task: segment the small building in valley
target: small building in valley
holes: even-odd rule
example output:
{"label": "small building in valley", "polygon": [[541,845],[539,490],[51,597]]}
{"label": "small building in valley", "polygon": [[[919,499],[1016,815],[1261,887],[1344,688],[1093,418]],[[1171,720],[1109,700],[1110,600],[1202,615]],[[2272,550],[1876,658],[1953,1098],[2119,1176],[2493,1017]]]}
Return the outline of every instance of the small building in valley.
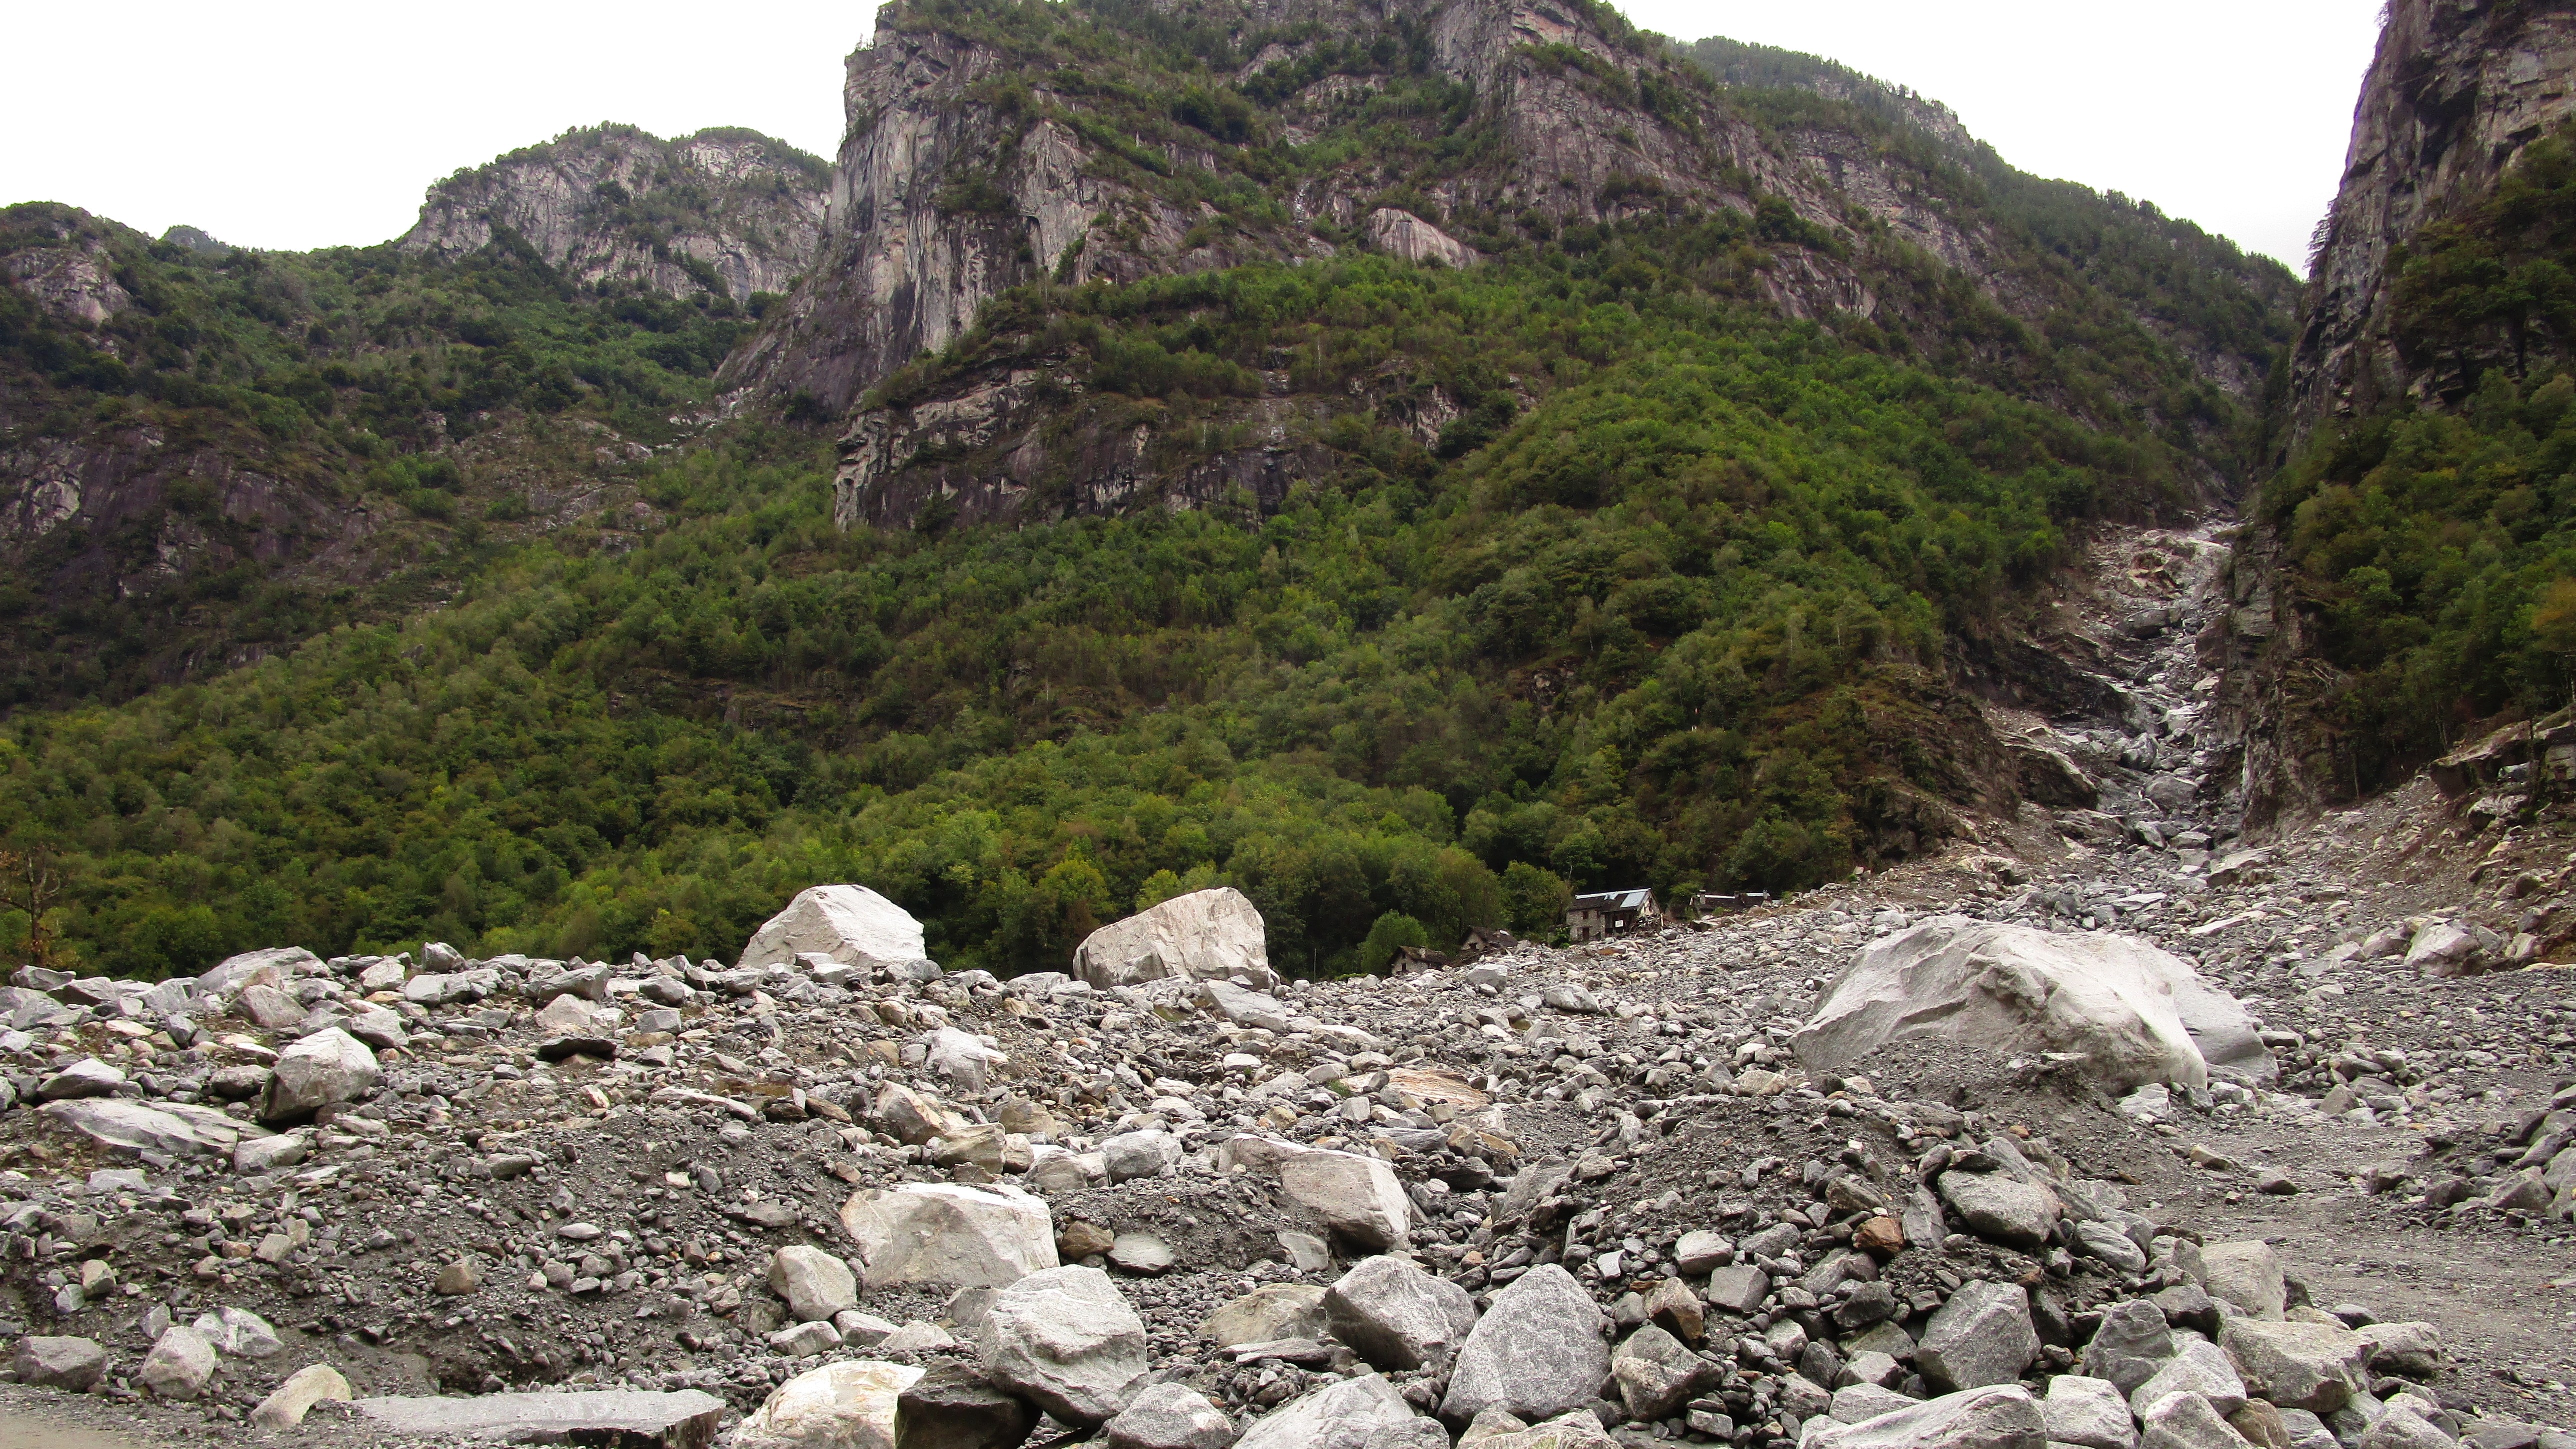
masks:
{"label": "small building in valley", "polygon": [[1579,943],[1661,929],[1664,914],[1650,890],[1639,888],[1576,896],[1567,916],[1568,933],[1574,942]]}

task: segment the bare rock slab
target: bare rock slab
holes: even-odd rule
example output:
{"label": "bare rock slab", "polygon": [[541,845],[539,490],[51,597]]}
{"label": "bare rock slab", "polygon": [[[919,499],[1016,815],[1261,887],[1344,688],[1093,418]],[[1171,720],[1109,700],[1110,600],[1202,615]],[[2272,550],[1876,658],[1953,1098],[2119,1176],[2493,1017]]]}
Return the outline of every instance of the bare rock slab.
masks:
{"label": "bare rock slab", "polygon": [[613,1389],[609,1391],[502,1394],[465,1398],[435,1397],[387,1397],[356,1400],[354,1410],[389,1432],[453,1440],[481,1440],[516,1444],[583,1442],[579,1435],[612,1442],[650,1444],[657,1449],[709,1449],[725,1409],[724,1401],[704,1392],[656,1393]]}

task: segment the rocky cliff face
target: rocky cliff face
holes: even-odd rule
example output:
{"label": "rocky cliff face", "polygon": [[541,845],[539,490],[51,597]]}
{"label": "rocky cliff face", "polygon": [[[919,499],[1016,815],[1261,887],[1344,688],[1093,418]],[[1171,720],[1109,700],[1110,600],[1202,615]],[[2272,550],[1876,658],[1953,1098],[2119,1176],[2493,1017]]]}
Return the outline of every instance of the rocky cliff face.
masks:
{"label": "rocky cliff face", "polygon": [[[2529,146],[2576,114],[2576,4],[2477,0],[2395,0],[2357,105],[2344,182],[2320,233],[2284,398],[2272,416],[2266,463],[2284,467],[2325,428],[2408,405],[2442,407],[2456,401],[2464,372],[2457,348],[2436,356],[2409,350],[2397,324],[2397,273],[2411,241],[2486,199]],[[2203,642],[2209,658],[2227,671],[2220,714],[2241,739],[2243,800],[2249,827],[2262,830],[2361,786],[2337,765],[2335,740],[2318,711],[2340,681],[2318,652],[2317,621],[2286,560],[2285,521],[2258,510],[2249,516],[2237,542],[2228,582],[2234,607]]]}
{"label": "rocky cliff face", "polygon": [[[728,364],[724,381],[811,415],[842,416],[908,361],[957,341],[991,300],[1024,283],[1110,281],[1369,251],[1470,266],[1590,224],[1693,214],[1758,215],[1771,252],[1744,280],[1750,294],[1790,317],[1855,322],[1913,336],[2094,426],[2133,409],[2195,450],[2185,493],[2205,503],[2234,491],[2225,414],[2251,402],[2272,359],[2269,346],[2216,341],[2150,307],[2105,295],[2026,227],[1980,211],[1947,148],[1965,140],[1945,111],[1907,95],[1893,121],[1931,138],[1933,152],[1894,143],[1856,106],[1772,126],[1696,67],[1590,10],[1498,0],[1291,1],[1192,7],[1221,100],[1200,79],[1156,69],[1151,48],[1082,23],[1038,37],[892,5],[872,45],[850,57],[849,126],[816,267],[781,318]],[[948,498],[967,519],[1021,514],[1040,473],[1068,479],[1049,504],[1079,510],[1199,496],[1207,478],[1155,475],[1151,426],[1112,437],[1093,429],[1052,452],[1034,431],[1077,384],[1061,366],[1012,363],[943,392],[848,420],[838,510],[843,523],[907,523],[929,498]],[[2028,360],[2027,337],[2090,307],[2090,324],[2136,335],[2152,366],[2089,391]],[[1267,497],[1293,481],[1275,414],[1350,407],[1347,397],[1292,403],[1277,378],[1235,421],[1260,440],[1217,471]],[[1960,346],[1957,284],[2012,321],[1998,337]],[[1458,400],[1438,394],[1406,399],[1406,427],[1456,410]],[[2206,386],[2224,396],[2196,407],[2174,402]],[[1050,64],[1079,52],[1087,69]]]}
{"label": "rocky cliff face", "polygon": [[[1794,179],[1703,94],[1676,95],[1666,116],[1639,107],[1632,66],[1678,88],[1672,65],[1621,52],[1599,28],[1546,7],[1475,0],[1346,4],[1338,0],[1293,0],[1282,5],[1204,5],[1198,15],[1251,60],[1231,69],[1235,86],[1276,100],[1214,120],[1215,130],[1159,123],[1140,138],[1097,72],[1043,71],[1006,38],[890,6],[873,44],[849,58],[848,126],[818,264],[786,320],[735,361],[728,376],[774,395],[806,394],[837,415],[899,365],[960,335],[989,300],[1015,285],[1048,278],[1074,283],[1326,256],[1374,241],[1404,254],[1464,260],[1466,247],[1420,215],[1373,222],[1371,201],[1408,169],[1417,208],[1448,210],[1472,200],[1501,211],[1533,210],[1556,224],[1673,202],[1750,210],[1759,191]],[[1333,48],[1355,33],[1398,39],[1483,115],[1490,160],[1433,174],[1360,150],[1344,162],[1271,178],[1244,164],[1252,142],[1298,146],[1356,130],[1389,80],[1376,61],[1336,67]],[[1257,184],[1277,205],[1241,210],[1199,182],[1211,176]],[[1109,61],[1128,91],[1180,89],[1133,55]],[[1399,117],[1406,131],[1446,130],[1436,118]],[[1805,196],[1820,221],[1831,215],[1821,196]]]}
{"label": "rocky cliff face", "polygon": [[2343,184],[2321,232],[2292,371],[2283,447],[2294,447],[2328,418],[2356,416],[2424,392],[2424,369],[2410,364],[2391,334],[2391,258],[2418,232],[2484,197],[2525,149],[2576,111],[2576,5],[2495,0],[2395,0],[2357,108]]}
{"label": "rocky cliff face", "polygon": [[740,302],[759,292],[785,293],[812,258],[824,216],[824,168],[818,160],[748,130],[713,130],[667,142],[627,126],[572,132],[432,186],[417,225],[396,244],[405,251],[452,260],[477,252],[504,232],[523,241],[549,264],[584,282],[623,280],[677,297],[717,291]]}

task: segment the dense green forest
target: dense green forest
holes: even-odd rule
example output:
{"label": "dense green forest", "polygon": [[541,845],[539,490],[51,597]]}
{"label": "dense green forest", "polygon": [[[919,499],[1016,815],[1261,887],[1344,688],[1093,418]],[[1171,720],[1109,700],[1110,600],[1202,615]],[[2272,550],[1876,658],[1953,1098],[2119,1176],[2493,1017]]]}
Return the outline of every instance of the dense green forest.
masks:
{"label": "dense green forest", "polygon": [[2341,787],[2372,788],[2450,747],[2467,726],[2511,708],[2541,714],[2567,703],[2576,671],[2576,386],[2564,369],[2576,352],[2576,288],[2564,261],[2576,247],[2576,146],[2565,133],[2533,144],[2484,203],[2425,230],[2391,260],[2394,332],[2411,368],[2433,380],[2435,406],[2408,402],[2327,430],[2267,487],[2262,504],[2285,534],[2295,590],[2317,619],[2320,656],[2342,674],[2311,705],[2335,733]]}

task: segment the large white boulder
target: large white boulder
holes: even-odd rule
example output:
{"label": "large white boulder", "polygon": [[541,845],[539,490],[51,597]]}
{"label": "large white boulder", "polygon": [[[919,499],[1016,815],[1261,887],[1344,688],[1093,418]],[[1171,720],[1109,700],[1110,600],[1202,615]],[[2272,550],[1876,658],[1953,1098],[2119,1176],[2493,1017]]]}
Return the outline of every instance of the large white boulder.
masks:
{"label": "large white boulder", "polygon": [[1051,1215],[1045,1201],[1012,1187],[978,1188],[955,1184],[911,1184],[887,1190],[861,1189],[844,1204],[840,1219],[855,1244],[867,1287],[871,1292],[907,1283],[957,1287],[1005,1287],[1031,1274],[1059,1266]]}
{"label": "large white boulder", "polygon": [[1264,991],[1280,984],[1267,959],[1265,923],[1249,899],[1232,888],[1217,888],[1183,895],[1095,931],[1074,951],[1073,973],[1099,990],[1170,977],[1229,980]]}
{"label": "large white boulder", "polygon": [[848,1361],[833,1363],[794,1377],[779,1386],[727,1439],[727,1449],[892,1449],[896,1441],[895,1422],[900,1395],[923,1376],[924,1369],[884,1362]]}
{"label": "large white boulder", "polygon": [[1814,1016],[1792,1041],[1802,1061],[1816,1070],[1845,1069],[1888,1042],[1929,1036],[2004,1053],[2062,1052],[2083,1058],[2104,1087],[2122,1094],[2152,1082],[2206,1086],[2213,1066],[2191,1024],[2198,1017],[2204,1039],[2223,1054],[2231,1075],[2268,1077],[2272,1061],[2238,1003],[2200,981],[2191,965],[2140,939],[2101,933],[2059,934],[1954,916],[1940,916],[1865,948],[1832,986]]}
{"label": "large white boulder", "polygon": [[928,959],[921,923],[899,906],[867,887],[845,884],[813,887],[800,893],[751,938],[738,962],[738,969],[759,969],[793,962],[799,955],[822,955],[837,963],[867,965],[909,963]]}

